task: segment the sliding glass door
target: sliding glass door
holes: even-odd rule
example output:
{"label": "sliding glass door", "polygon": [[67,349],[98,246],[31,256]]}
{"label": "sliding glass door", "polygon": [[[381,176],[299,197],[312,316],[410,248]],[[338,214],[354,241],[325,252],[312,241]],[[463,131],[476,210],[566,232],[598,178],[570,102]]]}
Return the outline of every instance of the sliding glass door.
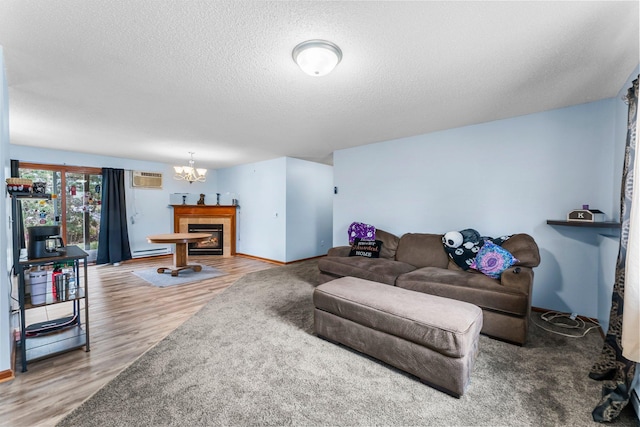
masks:
{"label": "sliding glass door", "polygon": [[102,178],[101,169],[24,163],[20,162],[20,177],[31,179],[35,182],[46,182],[46,192],[52,195],[51,200],[24,200],[22,203],[24,227],[42,225],[60,225],[62,237],[65,245],[77,245],[89,254],[89,261],[95,261],[97,253],[101,208],[101,194]]}
{"label": "sliding glass door", "polygon": [[97,252],[101,207],[101,186],[102,176],[94,174],[65,172],[66,188],[66,207],[63,220],[66,225],[66,241],[68,245],[76,245],[90,254],[90,259],[94,260]]}

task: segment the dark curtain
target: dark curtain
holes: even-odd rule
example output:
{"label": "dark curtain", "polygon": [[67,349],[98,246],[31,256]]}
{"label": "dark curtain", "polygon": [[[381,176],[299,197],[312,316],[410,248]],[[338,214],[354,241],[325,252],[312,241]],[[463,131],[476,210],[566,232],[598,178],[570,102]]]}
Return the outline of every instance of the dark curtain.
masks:
{"label": "dark curtain", "polygon": [[628,120],[628,126],[622,182],[621,197],[621,221],[622,227],[611,306],[609,325],[601,355],[598,360],[592,367],[589,375],[592,379],[603,381],[601,400],[592,412],[593,421],[608,422],[617,418],[621,411],[629,402],[631,386],[635,373],[636,362],[628,360],[622,355],[622,348],[621,344],[624,301],[625,275],[629,224],[631,209],[633,185],[633,172],[636,159],[636,132],[638,97],[638,79],[636,79],[628,92],[627,98],[629,107]]}
{"label": "dark curtain", "polygon": [[19,178],[19,161],[17,160],[12,159],[11,161],[10,159],[10,169],[11,177]]}
{"label": "dark curtain", "polygon": [[100,224],[99,243],[96,264],[118,263],[132,258],[128,236],[126,213],[124,171],[123,169],[102,168],[102,204]]}

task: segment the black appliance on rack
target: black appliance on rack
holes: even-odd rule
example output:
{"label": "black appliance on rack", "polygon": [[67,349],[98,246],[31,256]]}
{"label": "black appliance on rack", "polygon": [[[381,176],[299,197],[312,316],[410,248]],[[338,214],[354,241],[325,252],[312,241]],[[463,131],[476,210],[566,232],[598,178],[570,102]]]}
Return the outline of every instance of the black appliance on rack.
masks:
{"label": "black appliance on rack", "polygon": [[48,226],[36,226],[28,227],[28,247],[27,251],[28,259],[46,258],[64,255],[66,252],[62,238],[60,235],[60,226],[54,225]]}

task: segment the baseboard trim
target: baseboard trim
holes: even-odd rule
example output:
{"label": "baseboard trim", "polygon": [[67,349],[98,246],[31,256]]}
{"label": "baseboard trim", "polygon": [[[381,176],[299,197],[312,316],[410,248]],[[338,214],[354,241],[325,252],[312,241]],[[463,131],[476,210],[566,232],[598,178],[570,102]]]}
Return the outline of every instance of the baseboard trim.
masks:
{"label": "baseboard trim", "polygon": [[257,260],[267,262],[278,265],[282,266],[310,260],[321,258],[327,255],[322,255],[306,258],[293,261],[285,262],[264,258],[246,254],[240,253],[236,253],[236,256],[239,256]]}
{"label": "baseboard trim", "polygon": [[15,379],[14,372],[14,371],[10,369],[8,370],[0,371],[0,383],[6,382]]}
{"label": "baseboard trim", "polygon": [[287,265],[302,262],[317,259],[325,257],[327,255],[319,255],[321,256],[317,256],[301,259],[297,260],[284,263]]}
{"label": "baseboard trim", "polygon": [[278,265],[285,265],[285,263],[280,261],[277,261],[265,258],[255,256],[241,253],[237,253],[234,255],[238,256],[253,259],[270,263]]}

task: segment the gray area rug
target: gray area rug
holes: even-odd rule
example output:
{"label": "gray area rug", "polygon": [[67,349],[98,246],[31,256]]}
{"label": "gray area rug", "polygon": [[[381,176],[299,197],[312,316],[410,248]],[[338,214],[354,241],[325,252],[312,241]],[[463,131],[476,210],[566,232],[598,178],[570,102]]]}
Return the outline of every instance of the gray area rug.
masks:
{"label": "gray area rug", "polygon": [[[519,347],[481,336],[479,355],[467,393],[460,400],[441,393],[390,367],[345,348],[313,336],[312,292],[316,284],[317,265],[314,260],[247,275],[216,297],[199,312],[145,354],[60,422],[59,426],[242,425],[337,425],[538,426],[595,426],[590,413],[600,396],[600,384],[588,378],[589,368],[599,353],[603,341],[595,330],[580,339],[565,338],[532,326],[527,346]],[[636,425],[633,410],[626,410],[615,425]]]}
{"label": "gray area rug", "polygon": [[203,265],[201,272],[195,272],[190,269],[180,271],[178,276],[176,277],[171,276],[170,272],[158,273],[156,268],[151,268],[142,270],[132,271],[133,274],[141,278],[154,286],[163,287],[192,283],[207,279],[218,277],[227,274],[224,272],[215,268]]}

